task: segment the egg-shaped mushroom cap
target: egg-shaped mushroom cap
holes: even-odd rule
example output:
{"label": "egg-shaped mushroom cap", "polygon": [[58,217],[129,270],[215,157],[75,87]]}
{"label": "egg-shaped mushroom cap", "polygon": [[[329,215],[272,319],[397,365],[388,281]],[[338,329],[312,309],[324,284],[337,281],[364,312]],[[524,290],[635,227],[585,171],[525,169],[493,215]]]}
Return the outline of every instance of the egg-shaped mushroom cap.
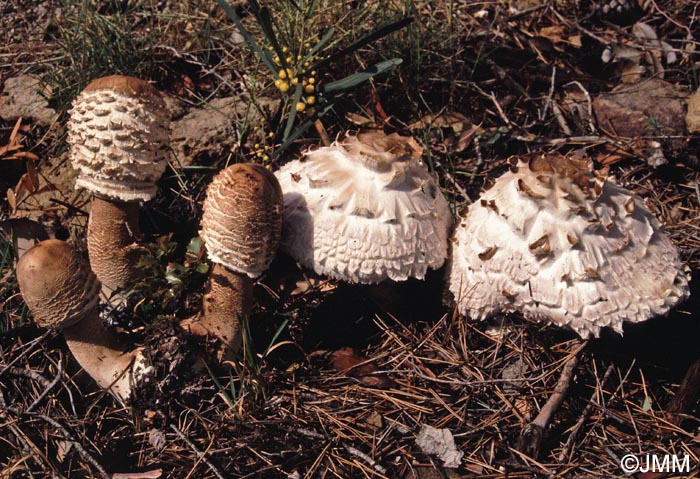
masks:
{"label": "egg-shaped mushroom cap", "polygon": [[73,165],[80,172],[75,186],[83,187],[94,193],[111,199],[125,201],[149,200],[157,193],[155,184],[165,170],[168,158],[169,120],[164,100],[159,92],[146,81],[127,76],[116,75],[96,79],[90,83],[73,102],[68,125],[68,137]]}
{"label": "egg-shaped mushroom cap", "polygon": [[423,279],[428,268],[439,268],[447,256],[447,240],[452,220],[448,206],[433,176],[421,161],[422,150],[412,138],[372,131],[347,138],[330,146],[307,152],[303,159],[289,162],[276,173],[284,192],[285,209],[282,248],[304,266],[312,269],[317,273],[348,282],[370,284],[389,279],[401,282],[411,277]]}
{"label": "egg-shaped mushroom cap", "polygon": [[282,226],[282,194],[279,183],[272,173],[261,165],[247,163],[232,165],[217,174],[207,189],[207,194],[204,202],[200,234],[205,243],[209,257],[214,262],[222,265],[233,271],[255,278],[265,271],[276,254],[279,244]]}
{"label": "egg-shaped mushroom cap", "polygon": [[55,329],[67,328],[78,322],[97,307],[99,298],[100,284],[86,261],[78,255],[70,245],[61,240],[51,239],[37,244],[27,251],[18,262],[16,272],[20,290],[25,302],[34,316],[35,320],[40,326]]}
{"label": "egg-shaped mushroom cap", "polygon": [[637,322],[668,313],[670,308],[689,294],[687,280],[676,249],[652,214],[632,192],[592,174],[588,159],[549,154],[535,156],[519,163],[516,170],[505,174],[473,204],[455,230],[453,252],[449,272],[449,288],[454,295],[460,312],[475,319],[482,319],[501,311],[520,311],[527,319],[544,320],[576,331],[581,337],[598,336],[601,328],[610,327],[621,334],[623,321]]}

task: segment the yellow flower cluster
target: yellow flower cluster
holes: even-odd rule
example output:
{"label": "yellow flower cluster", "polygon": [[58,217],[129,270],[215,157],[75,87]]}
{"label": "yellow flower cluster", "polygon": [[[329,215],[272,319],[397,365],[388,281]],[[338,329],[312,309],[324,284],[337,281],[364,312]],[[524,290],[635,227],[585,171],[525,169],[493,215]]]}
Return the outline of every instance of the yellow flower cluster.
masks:
{"label": "yellow flower cluster", "polygon": [[[317,86],[316,71],[306,72],[311,64],[312,57],[305,61],[301,65],[302,55],[297,55],[296,59],[291,55],[285,57],[285,62],[289,67],[284,69],[280,57],[275,55],[274,60],[278,67],[278,79],[273,83],[282,93],[293,94],[300,81],[302,85],[302,100],[295,105],[297,111],[305,111],[307,107],[315,104],[316,100],[315,94]],[[287,55],[289,52],[288,47],[283,47],[282,52]]]}
{"label": "yellow flower cluster", "polygon": [[274,132],[269,132],[264,135],[264,119],[261,119],[261,126],[256,126],[254,129],[256,136],[261,138],[260,142],[254,144],[253,151],[257,159],[262,162],[263,165],[269,166],[270,156],[273,148],[267,143],[274,138]]}

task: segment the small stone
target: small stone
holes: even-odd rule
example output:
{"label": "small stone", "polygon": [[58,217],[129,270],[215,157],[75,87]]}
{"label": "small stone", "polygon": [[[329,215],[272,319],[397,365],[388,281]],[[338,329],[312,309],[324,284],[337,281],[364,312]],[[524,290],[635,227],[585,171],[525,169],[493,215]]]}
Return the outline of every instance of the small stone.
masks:
{"label": "small stone", "polygon": [[45,96],[46,93],[42,87],[39,78],[31,75],[22,75],[17,77],[7,79],[5,82],[2,96],[0,96],[0,118],[10,121],[19,118],[32,118],[37,124],[44,125],[50,125],[53,121],[56,115],[55,110],[51,109]]}

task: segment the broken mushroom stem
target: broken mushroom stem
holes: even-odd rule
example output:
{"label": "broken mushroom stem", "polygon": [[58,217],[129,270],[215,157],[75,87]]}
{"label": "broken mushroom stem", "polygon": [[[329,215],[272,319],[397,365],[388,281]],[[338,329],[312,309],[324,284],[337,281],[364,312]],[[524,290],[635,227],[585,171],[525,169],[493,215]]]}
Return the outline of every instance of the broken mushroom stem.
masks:
{"label": "broken mushroom stem", "polygon": [[17,265],[17,278],[22,296],[40,326],[61,331],[72,354],[83,369],[103,388],[107,389],[121,402],[128,402],[134,386],[144,379],[150,371],[142,349],[131,349],[120,341],[115,331],[107,327],[100,318],[97,311],[100,283],[86,262],[65,242],[58,240],[47,240],[37,244],[24,254]]}
{"label": "broken mushroom stem", "polygon": [[185,321],[180,325],[193,334],[201,336],[212,336],[218,340],[217,358],[220,363],[232,360],[242,344],[241,325],[249,315],[252,305],[253,285],[255,280],[269,265],[276,253],[281,235],[282,221],[282,193],[278,181],[270,171],[260,165],[249,163],[233,165],[221,171],[209,185],[204,203],[200,232],[213,265],[203,301],[203,315]]}

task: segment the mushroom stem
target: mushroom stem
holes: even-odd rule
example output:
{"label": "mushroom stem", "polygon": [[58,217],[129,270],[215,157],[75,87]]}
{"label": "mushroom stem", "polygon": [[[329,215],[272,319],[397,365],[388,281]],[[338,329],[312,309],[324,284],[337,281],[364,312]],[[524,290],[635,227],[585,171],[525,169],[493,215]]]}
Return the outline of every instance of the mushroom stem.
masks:
{"label": "mushroom stem", "polygon": [[140,236],[140,231],[138,218],[139,206],[138,202],[122,202],[103,198],[95,196],[92,203],[88,226],[87,239],[89,257],[92,268],[103,286],[103,293],[108,297],[116,290],[125,288],[140,277],[140,273],[136,268],[141,254],[139,250],[134,248]]}
{"label": "mushroom stem", "polygon": [[241,346],[242,341],[241,322],[247,318],[252,307],[253,281],[247,275],[234,272],[219,264],[213,262],[210,277],[207,283],[203,300],[203,314],[196,318],[184,321],[181,325],[194,335],[201,336],[213,335],[221,342],[217,352],[217,360],[220,362],[232,360]]}
{"label": "mushroom stem", "polygon": [[130,351],[122,343],[117,336],[116,332],[106,326],[95,311],[88,313],[84,319],[76,324],[62,330],[67,345],[77,362],[97,383],[102,388],[109,389],[112,394],[123,402],[128,401],[133,387],[136,382],[135,378],[140,375],[145,366],[145,359],[140,348]]}

